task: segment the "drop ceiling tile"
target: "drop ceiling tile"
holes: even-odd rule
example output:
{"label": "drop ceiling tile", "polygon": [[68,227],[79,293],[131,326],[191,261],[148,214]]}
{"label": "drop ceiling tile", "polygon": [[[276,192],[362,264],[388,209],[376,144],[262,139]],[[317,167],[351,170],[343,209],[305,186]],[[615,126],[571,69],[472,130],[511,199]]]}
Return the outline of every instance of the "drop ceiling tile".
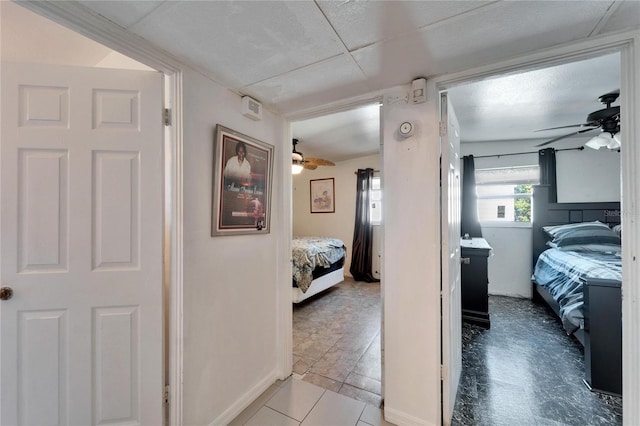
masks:
{"label": "drop ceiling tile", "polygon": [[322,0],[317,3],[349,49],[353,50],[379,41],[392,38],[415,31],[422,27],[481,7],[492,2],[486,1],[396,1],[350,2],[330,0]]}
{"label": "drop ceiling tile", "polygon": [[103,0],[93,1],[81,0],[80,2],[101,15],[110,20],[125,28],[129,27],[150,13],[165,1],[109,1]]}
{"label": "drop ceiling tile", "polygon": [[242,92],[253,97],[283,113],[289,113],[347,98],[369,92],[370,90],[361,71],[347,54],[343,54],[336,57],[266,80],[242,88]]}
{"label": "drop ceiling tile", "polygon": [[352,53],[353,58],[366,75],[370,85],[379,88],[387,88],[402,84],[407,84],[417,77],[427,77],[435,74],[435,70],[438,65],[420,33],[414,33],[407,36],[363,48]]}
{"label": "drop ceiling tile", "polygon": [[355,51],[353,56],[368,77],[376,79],[373,84],[385,87],[399,84],[398,79],[406,84],[417,76],[429,76],[471,68],[510,58],[537,50],[587,37],[607,10],[610,3],[598,1],[560,2],[515,1],[502,3],[497,6],[484,8],[474,13],[427,27],[417,36],[412,34]]}
{"label": "drop ceiling tile", "polygon": [[628,1],[622,2],[618,8],[604,25],[602,29],[601,33],[611,32],[621,30],[627,28],[636,28],[640,27],[640,1],[634,0],[636,1]]}
{"label": "drop ceiling tile", "polygon": [[456,20],[449,25],[434,26],[423,32],[423,38],[436,60],[448,63],[447,69],[437,69],[437,73],[485,64],[556,45],[586,38],[605,14],[611,2],[596,1],[562,2],[517,1],[503,3],[498,7],[492,8],[490,13],[478,13],[467,19]]}
{"label": "drop ceiling tile", "polygon": [[148,40],[202,68],[210,70],[222,82],[232,86],[247,85],[273,77],[294,69],[318,62],[344,52],[344,47],[314,2],[272,2],[268,1],[208,2],[186,1],[173,3],[172,8],[162,8],[133,26],[132,30]]}

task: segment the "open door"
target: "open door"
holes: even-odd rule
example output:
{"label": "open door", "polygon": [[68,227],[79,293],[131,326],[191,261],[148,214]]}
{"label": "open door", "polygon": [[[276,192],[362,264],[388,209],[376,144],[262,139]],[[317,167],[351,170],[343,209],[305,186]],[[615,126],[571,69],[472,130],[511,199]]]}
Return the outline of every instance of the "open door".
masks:
{"label": "open door", "polygon": [[163,175],[162,75],[157,72],[72,67],[37,64],[2,64],[1,174],[0,201],[1,233],[0,280],[4,289],[0,303],[0,354],[1,386],[0,425],[71,424],[130,424],[163,425],[163,323],[162,319]]}
{"label": "open door", "polygon": [[461,195],[460,162],[460,138],[458,122],[446,92],[443,92],[440,99],[441,119],[440,123],[441,153],[441,262],[442,277],[441,279],[442,343],[442,424],[450,425],[461,373],[461,288],[460,247]]}

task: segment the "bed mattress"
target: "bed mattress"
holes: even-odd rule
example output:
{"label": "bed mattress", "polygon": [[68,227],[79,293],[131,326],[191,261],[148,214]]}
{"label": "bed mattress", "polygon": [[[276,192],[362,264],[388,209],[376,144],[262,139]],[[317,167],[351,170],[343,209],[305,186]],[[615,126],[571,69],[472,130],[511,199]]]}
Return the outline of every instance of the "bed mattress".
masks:
{"label": "bed mattress", "polygon": [[293,282],[301,291],[306,292],[314,278],[342,267],[346,253],[346,248],[343,241],[334,238],[314,237],[295,237],[292,241],[292,252]]}
{"label": "bed mattress", "polygon": [[547,290],[560,306],[560,316],[565,330],[570,334],[579,328],[584,328],[583,303],[583,285],[581,280],[587,277],[607,279],[621,281],[622,275],[622,261],[618,250],[603,251],[599,250],[569,251],[556,248],[550,248],[541,254],[536,264],[533,277],[536,283],[546,288]]}

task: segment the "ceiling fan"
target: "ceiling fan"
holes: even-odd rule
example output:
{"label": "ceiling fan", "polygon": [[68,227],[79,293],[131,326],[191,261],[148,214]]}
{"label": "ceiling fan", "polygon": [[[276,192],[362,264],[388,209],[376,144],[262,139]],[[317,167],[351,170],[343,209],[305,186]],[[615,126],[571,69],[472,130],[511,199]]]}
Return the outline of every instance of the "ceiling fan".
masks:
{"label": "ceiling fan", "polygon": [[293,139],[292,164],[292,174],[299,174],[303,169],[314,170],[319,166],[335,166],[335,163],[331,162],[331,161],[319,158],[313,158],[309,157],[305,158],[302,153],[296,150],[296,146],[300,141],[297,139]]}
{"label": "ceiling fan", "polygon": [[587,117],[586,123],[556,127],[538,130],[535,132],[575,127],[580,129],[571,133],[556,137],[550,140],[535,146],[539,147],[545,146],[568,137],[600,129],[601,133],[588,141],[585,145],[594,149],[599,149],[605,147],[609,149],[620,149],[620,106],[610,106],[619,96],[619,90],[614,91],[600,96],[598,100],[607,107],[590,113]]}

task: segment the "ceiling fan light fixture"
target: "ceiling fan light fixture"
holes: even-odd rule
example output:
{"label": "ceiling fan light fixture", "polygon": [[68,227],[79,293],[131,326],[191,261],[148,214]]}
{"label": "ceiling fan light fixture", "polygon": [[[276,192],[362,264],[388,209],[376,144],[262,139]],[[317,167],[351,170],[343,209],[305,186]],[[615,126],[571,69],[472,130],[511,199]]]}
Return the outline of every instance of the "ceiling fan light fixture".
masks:
{"label": "ceiling fan light fixture", "polygon": [[620,134],[619,132],[615,134],[614,134],[611,140],[607,145],[607,149],[612,150],[616,150],[620,148],[621,146],[620,138]]}
{"label": "ceiling fan light fixture", "polygon": [[604,147],[608,147],[611,142],[612,144],[613,138],[610,133],[604,132],[588,140],[585,145],[590,148],[597,150]]}
{"label": "ceiling fan light fixture", "polygon": [[613,139],[617,142],[618,146],[618,148],[621,144],[621,136],[620,132],[618,132],[613,135]]}
{"label": "ceiling fan light fixture", "polygon": [[301,173],[304,167],[304,159],[302,153],[298,152],[295,147],[298,142],[298,139],[293,139],[292,163],[292,174],[296,175]]}
{"label": "ceiling fan light fixture", "polygon": [[301,173],[303,169],[303,165],[302,160],[298,160],[300,161],[294,159],[292,163],[292,174],[296,175]]}

